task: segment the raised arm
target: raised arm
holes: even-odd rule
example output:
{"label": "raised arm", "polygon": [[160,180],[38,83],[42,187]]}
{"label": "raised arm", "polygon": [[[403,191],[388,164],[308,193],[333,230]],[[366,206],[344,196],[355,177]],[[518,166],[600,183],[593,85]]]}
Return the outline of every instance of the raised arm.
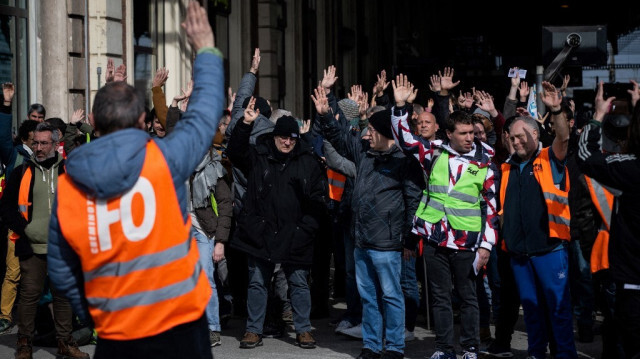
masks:
{"label": "raised arm", "polygon": [[[595,112],[594,117],[584,129],[579,140],[579,148],[577,160],[578,164],[585,175],[593,178],[604,185],[608,186],[624,191],[637,189],[638,178],[640,178],[640,170],[636,156],[629,154],[620,154],[606,155],[602,153],[600,142],[602,134],[602,122],[605,116],[608,112],[615,97],[603,99],[603,83],[599,82],[595,103]],[[630,164],[637,164],[634,166]]]}
{"label": "raised arm", "polygon": [[242,78],[235,96],[231,112],[231,120],[226,132],[226,136],[230,137],[237,122],[243,117],[244,113],[243,104],[246,98],[253,96],[261,59],[260,54],[260,48],[255,48],[249,71]]}
{"label": "raised arm", "polygon": [[428,174],[430,170],[430,163],[435,147],[440,144],[440,140],[431,142],[419,136],[412,133],[407,119],[408,115],[405,105],[412,91],[412,86],[408,81],[406,76],[399,74],[392,83],[394,94],[395,106],[392,110],[392,130],[396,143],[403,151],[408,156],[416,158],[420,163],[424,172]]}
{"label": "raised arm", "polygon": [[545,81],[541,83],[543,88],[542,101],[551,113],[551,117],[555,124],[555,137],[552,144],[553,152],[555,156],[559,161],[563,161],[566,157],[567,154],[570,131],[566,115],[562,110],[562,94],[553,85]]}
{"label": "raised arm", "polygon": [[174,176],[174,182],[179,183],[184,182],[190,175],[210,146],[218,127],[219,119],[224,107],[224,73],[222,57],[219,50],[215,48],[214,36],[205,9],[192,0],[189,4],[186,21],[182,25],[186,31],[189,42],[197,55],[193,67],[193,77],[194,85],[188,110],[183,114],[182,120],[178,122],[173,132],[162,139],[156,141],[160,147]]}
{"label": "raised arm", "polygon": [[164,93],[162,88],[166,82],[168,78],[169,70],[161,66],[156,72],[152,81],[152,98],[153,104],[158,120],[166,130],[166,118],[168,109],[167,104],[166,97]]}

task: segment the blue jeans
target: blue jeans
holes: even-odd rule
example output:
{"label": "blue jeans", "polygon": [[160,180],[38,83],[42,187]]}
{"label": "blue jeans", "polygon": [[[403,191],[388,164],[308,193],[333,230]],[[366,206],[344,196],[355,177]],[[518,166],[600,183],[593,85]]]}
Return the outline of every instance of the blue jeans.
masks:
{"label": "blue jeans", "polygon": [[[262,335],[267,306],[268,292],[268,286],[274,273],[275,264],[248,255],[249,279],[249,285],[247,295],[247,306],[248,316],[247,320],[246,331]],[[311,298],[309,286],[307,280],[309,270],[306,268],[284,264],[282,266],[288,283],[293,316],[294,326],[297,334],[311,331],[310,317],[311,305]]]}
{"label": "blue jeans", "polygon": [[420,296],[417,283],[416,270],[416,257],[411,257],[407,260],[402,259],[401,274],[401,287],[403,292],[405,303],[405,328],[409,331],[414,331],[417,318]]}
{"label": "blue jeans", "polygon": [[571,302],[569,290],[569,275],[568,252],[566,247],[540,256],[511,258],[511,265],[523,308],[528,337],[528,347],[529,355],[539,358],[545,358],[548,338],[546,319],[550,321],[554,338],[557,345],[557,353],[555,357],[559,359],[572,358],[577,358],[577,354],[574,340]]}
{"label": "blue jeans", "polygon": [[[405,345],[404,340],[404,299],[400,282],[402,257],[401,252],[393,251],[380,251],[369,249],[355,248],[354,253],[356,273],[356,280],[362,303],[363,316],[362,323],[363,346],[379,354],[383,348],[383,334],[385,337],[387,350],[403,353]],[[379,308],[378,300],[380,295],[383,307]]]}
{"label": "blue jeans", "polygon": [[200,255],[200,262],[203,267],[212,290],[212,294],[206,309],[206,316],[209,328],[212,331],[221,331],[219,312],[219,305],[214,276],[215,268],[212,255],[214,251],[215,242],[213,238],[209,238],[205,235],[194,229],[193,231]]}

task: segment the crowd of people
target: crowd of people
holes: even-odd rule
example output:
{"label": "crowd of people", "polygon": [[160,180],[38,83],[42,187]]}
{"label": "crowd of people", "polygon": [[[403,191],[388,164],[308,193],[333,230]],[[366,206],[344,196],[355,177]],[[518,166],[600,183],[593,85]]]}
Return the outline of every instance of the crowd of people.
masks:
{"label": "crowd of people", "polygon": [[[183,26],[195,54],[193,78],[168,106],[163,89],[170,70],[158,68],[151,87],[153,110],[144,109],[145,97],[126,83],[126,67],[107,64],[106,85],[97,92],[90,115],[79,109],[69,119],[47,118],[44,105],[32,104],[14,139],[11,135],[13,84],[4,84],[0,120],[0,156],[4,176],[0,212],[8,249],[0,302],[0,332],[18,326],[16,359],[32,358],[33,345],[57,345],[60,358],[89,358],[77,345],[97,341],[95,358],[212,358],[211,347],[221,345],[221,332],[231,315],[246,317],[246,329],[239,346],[248,350],[263,345],[263,338],[284,336],[288,322],[293,323],[299,348],[315,349],[311,320],[329,317],[330,295],[346,300],[346,312],[331,321],[336,333],[362,339],[361,359],[404,357],[405,343],[413,339],[418,315],[423,313],[435,331],[435,347],[423,349],[428,358],[441,359],[489,357],[512,357],[511,339],[522,306],[527,334],[529,358],[577,358],[575,341],[593,342],[595,312],[602,313],[602,358],[633,358],[640,354],[640,216],[635,201],[640,173],[640,89],[635,81],[626,98],[604,97],[603,84],[598,84],[592,119],[577,119],[575,105],[566,94],[568,79],[557,85],[541,82],[545,114],[529,113],[530,86],[518,74],[508,80],[509,93],[500,112],[491,93],[477,89],[464,93],[453,68],[445,68],[429,78],[425,104],[418,104],[418,87],[401,73],[390,79],[382,69],[370,93],[355,84],[344,99],[335,90],[339,69],[329,65],[310,97],[315,109],[313,120],[304,120],[254,94],[261,58],[257,48],[236,92],[224,91],[223,55],[217,48],[204,9],[192,1]],[[461,322],[458,341],[454,337],[455,317]]]}

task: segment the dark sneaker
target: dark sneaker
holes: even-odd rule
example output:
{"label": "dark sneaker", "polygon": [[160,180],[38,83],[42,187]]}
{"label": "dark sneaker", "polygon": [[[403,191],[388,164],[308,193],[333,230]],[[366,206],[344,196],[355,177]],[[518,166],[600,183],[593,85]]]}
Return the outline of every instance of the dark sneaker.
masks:
{"label": "dark sneaker", "polygon": [[255,333],[250,332],[246,332],[240,342],[240,348],[247,349],[251,349],[263,345],[262,338],[261,336]]}
{"label": "dark sneaker", "polygon": [[510,346],[500,345],[497,341],[493,341],[486,349],[480,352],[486,357],[493,358],[511,358],[514,356],[511,350]]}
{"label": "dark sneaker", "polygon": [[220,332],[214,331],[209,330],[209,335],[211,346],[211,347],[220,346],[221,344],[221,339]]}
{"label": "dark sneaker", "polygon": [[85,353],[79,350],[78,345],[73,338],[74,337],[70,337],[65,340],[62,339],[58,339],[58,351],[56,354],[56,359],[89,359],[90,357],[88,353]]}
{"label": "dark sneaker", "polygon": [[358,359],[379,359],[381,358],[381,354],[377,353],[367,348],[363,348],[360,354],[357,358]]}
{"label": "dark sneaker", "polygon": [[2,333],[6,331],[11,328],[12,324],[10,320],[6,319],[0,319],[0,333]]}
{"label": "dark sneaker", "polygon": [[16,350],[15,359],[32,359],[32,345],[31,341],[28,337],[24,336],[19,336]]}
{"label": "dark sneaker", "polygon": [[312,349],[316,347],[316,343],[310,332],[304,332],[296,335],[296,341],[299,346],[304,349]]}
{"label": "dark sneaker", "polygon": [[431,359],[456,359],[457,357],[455,353],[456,352],[447,352],[437,351],[432,354],[432,356],[428,358]]}
{"label": "dark sneaker", "polygon": [[381,359],[400,359],[404,358],[404,354],[399,352],[387,350],[382,354]]}

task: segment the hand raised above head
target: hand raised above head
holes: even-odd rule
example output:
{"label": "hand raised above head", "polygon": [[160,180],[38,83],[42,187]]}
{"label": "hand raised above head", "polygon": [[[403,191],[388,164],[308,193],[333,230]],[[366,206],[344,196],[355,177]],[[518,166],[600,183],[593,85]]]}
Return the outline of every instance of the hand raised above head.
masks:
{"label": "hand raised above head", "polygon": [[253,74],[257,74],[257,73],[259,69],[261,58],[260,54],[260,50],[261,49],[257,48],[254,50],[254,54],[252,58],[250,70]]}
{"label": "hand raised above head", "polygon": [[182,25],[186,32],[188,41],[196,52],[202,48],[209,47],[215,47],[214,34],[209,22],[206,10],[196,1],[191,0],[189,3],[187,10],[187,15],[185,20]]}
{"label": "hand raised above head", "polygon": [[256,120],[260,113],[260,109],[255,109],[255,105],[256,101],[255,97],[251,97],[247,106],[245,110],[244,111],[244,117],[243,122],[246,124],[250,124],[254,122]]}
{"label": "hand raised above head", "polygon": [[314,93],[311,98],[315,105],[317,113],[322,116],[326,115],[329,111],[329,106],[328,101],[325,90],[322,86],[318,86],[314,91]]}

